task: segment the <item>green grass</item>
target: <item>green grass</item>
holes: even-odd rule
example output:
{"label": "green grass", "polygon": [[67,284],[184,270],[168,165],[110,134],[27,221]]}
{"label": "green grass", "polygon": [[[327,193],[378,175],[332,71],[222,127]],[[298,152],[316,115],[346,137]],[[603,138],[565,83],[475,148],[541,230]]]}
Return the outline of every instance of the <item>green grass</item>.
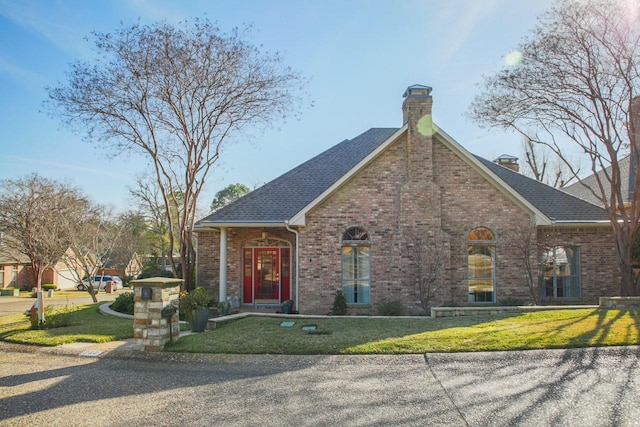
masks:
{"label": "green grass", "polygon": [[[281,327],[282,318],[252,317],[220,324],[215,330],[184,337],[167,347],[167,351],[205,353],[267,354],[402,354],[436,352],[490,351],[623,345],[640,345],[640,313],[636,310],[614,310],[580,309],[576,310],[552,310],[517,315],[477,316],[435,319],[427,318],[389,318],[385,319],[332,317],[319,319],[286,319],[296,322],[292,328]],[[80,341],[97,343],[133,337],[132,320],[99,315],[98,304],[83,305],[58,306],[55,311],[47,314],[47,325],[58,327],[41,330],[31,330],[29,320],[24,315],[0,316],[0,340],[15,343],[51,346]],[[315,325],[317,329],[313,332],[303,331],[303,326]]]}
{"label": "green grass", "polygon": [[[214,330],[184,337],[167,348],[171,352],[260,354],[403,354],[437,352],[490,351],[625,345],[640,345],[640,313],[634,310],[606,310],[580,309],[536,312],[518,315],[481,316],[435,319],[426,318],[404,319],[393,318],[383,319],[358,318],[292,319],[296,322],[293,328],[280,327],[282,319],[253,317],[221,324]],[[317,325],[315,334],[304,331],[302,326]]]}
{"label": "green grass", "polygon": [[22,314],[13,315],[0,317],[0,340],[8,342],[44,346],[55,346],[75,342],[87,342],[100,343],[129,338],[133,338],[133,324],[131,320],[108,316],[100,315],[98,308],[101,303],[85,305],[55,306],[51,310],[48,306],[45,312],[45,317],[48,327],[44,329],[32,329],[29,319]]}

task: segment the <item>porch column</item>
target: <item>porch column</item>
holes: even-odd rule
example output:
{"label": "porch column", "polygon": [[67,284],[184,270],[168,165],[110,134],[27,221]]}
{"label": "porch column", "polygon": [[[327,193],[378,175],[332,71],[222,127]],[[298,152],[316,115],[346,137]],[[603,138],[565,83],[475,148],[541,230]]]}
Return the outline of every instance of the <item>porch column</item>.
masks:
{"label": "porch column", "polygon": [[220,227],[220,257],[219,280],[219,302],[227,301],[227,227]]}

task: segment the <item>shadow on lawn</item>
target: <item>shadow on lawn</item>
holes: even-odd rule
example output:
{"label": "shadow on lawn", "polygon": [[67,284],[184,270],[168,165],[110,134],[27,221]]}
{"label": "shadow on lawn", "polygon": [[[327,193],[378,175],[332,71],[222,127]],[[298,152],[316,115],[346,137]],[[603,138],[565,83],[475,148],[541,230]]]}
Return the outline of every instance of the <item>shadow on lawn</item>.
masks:
{"label": "shadow on lawn", "polygon": [[[202,334],[186,336],[166,349],[172,352],[227,353],[246,354],[328,354],[423,353],[422,349],[417,349],[409,340],[402,343],[392,342],[387,345],[385,341],[405,338],[422,334],[457,328],[468,328],[517,316],[517,314],[506,314],[497,316],[474,316],[433,319],[427,317],[410,319],[393,317],[378,319],[365,317],[357,318],[347,318],[339,316],[320,319],[302,319],[293,317],[285,319],[296,323],[291,327],[281,327],[282,319],[250,317],[218,326],[215,330]],[[313,331],[304,331],[304,327],[311,325],[317,328]],[[370,345],[378,349],[365,348]]]}
{"label": "shadow on lawn", "polygon": [[[597,309],[581,319],[576,320],[573,324],[588,320],[592,315],[597,315],[597,319],[595,325],[584,333],[569,340],[569,347],[581,347],[611,345],[608,340],[613,332],[613,327],[617,322],[622,322],[626,315],[633,319],[629,323],[623,336],[618,339],[622,344],[640,344],[640,310],[635,308],[617,310],[617,313],[613,316],[608,315],[615,310]],[[635,342],[629,342],[631,337],[635,337]],[[563,328],[570,326],[564,324]],[[617,333],[620,333],[618,326]]]}

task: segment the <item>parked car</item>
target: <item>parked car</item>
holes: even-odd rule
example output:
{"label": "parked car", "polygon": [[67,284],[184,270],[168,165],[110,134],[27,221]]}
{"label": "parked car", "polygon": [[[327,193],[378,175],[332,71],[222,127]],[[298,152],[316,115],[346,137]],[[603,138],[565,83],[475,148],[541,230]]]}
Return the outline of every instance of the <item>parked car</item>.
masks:
{"label": "parked car", "polygon": [[[107,283],[111,282],[113,292],[123,288],[123,284],[121,279],[117,276],[113,276],[109,275],[99,276],[97,275],[93,277],[91,281],[93,285],[98,291],[107,289],[106,288]],[[77,285],[77,289],[82,291],[88,289],[90,282],[90,278],[85,278],[82,282]]]}

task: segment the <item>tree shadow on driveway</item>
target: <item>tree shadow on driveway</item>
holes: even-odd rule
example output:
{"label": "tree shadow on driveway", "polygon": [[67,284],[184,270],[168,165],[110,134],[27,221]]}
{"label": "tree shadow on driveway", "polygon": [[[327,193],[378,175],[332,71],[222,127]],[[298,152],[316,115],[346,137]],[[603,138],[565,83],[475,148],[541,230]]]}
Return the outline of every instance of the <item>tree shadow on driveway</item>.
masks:
{"label": "tree shadow on driveway", "polygon": [[443,354],[426,354],[426,360],[431,370],[446,390],[469,424],[477,426],[504,425],[564,425],[634,425],[640,417],[640,400],[637,391],[640,386],[640,354],[637,346],[557,350],[538,350],[511,352]]}

